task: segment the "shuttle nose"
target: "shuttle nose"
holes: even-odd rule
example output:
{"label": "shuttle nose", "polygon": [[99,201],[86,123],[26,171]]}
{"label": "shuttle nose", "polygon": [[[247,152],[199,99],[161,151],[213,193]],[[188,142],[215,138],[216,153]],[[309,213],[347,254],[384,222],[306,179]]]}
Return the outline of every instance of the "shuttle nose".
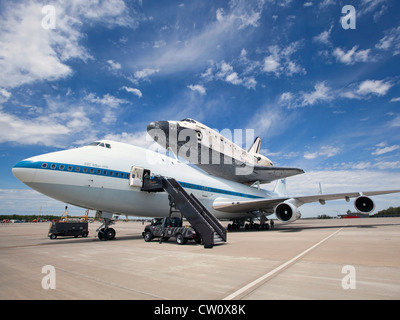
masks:
{"label": "shuttle nose", "polygon": [[169,128],[169,121],[156,121],[148,124],[147,129],[148,132],[152,130],[157,129],[161,130],[166,133],[168,132]]}

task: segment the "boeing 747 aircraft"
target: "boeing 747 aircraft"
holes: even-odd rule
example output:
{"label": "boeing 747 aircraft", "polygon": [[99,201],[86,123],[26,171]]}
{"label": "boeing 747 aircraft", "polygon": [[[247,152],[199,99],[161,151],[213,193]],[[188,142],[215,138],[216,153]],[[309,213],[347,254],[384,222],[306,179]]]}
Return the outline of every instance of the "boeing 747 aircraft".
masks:
{"label": "boeing 747 aircraft", "polygon": [[[230,219],[237,225],[247,219],[258,218],[265,221],[265,217],[275,213],[278,219],[285,222],[292,222],[300,217],[299,207],[304,204],[319,201],[322,205],[328,200],[356,198],[354,204],[356,209],[365,215],[373,211],[374,203],[368,196],[400,192],[400,190],[364,192],[351,192],[347,193],[289,197],[279,192],[280,188],[272,192],[261,189],[256,182],[250,187],[247,182],[243,183],[211,175],[179,159],[136,146],[108,140],[102,140],[83,147],[39,155],[21,161],[13,167],[12,172],[22,182],[33,189],[54,199],[86,209],[96,210],[102,217],[105,226],[99,232],[99,239],[114,239],[116,230],[109,228],[113,214],[149,217],[164,217],[169,215],[170,204],[167,191],[154,192],[143,191],[145,176],[154,179],[158,176],[175,179],[184,190],[192,193],[217,219]],[[297,169],[299,174],[304,171]]]}

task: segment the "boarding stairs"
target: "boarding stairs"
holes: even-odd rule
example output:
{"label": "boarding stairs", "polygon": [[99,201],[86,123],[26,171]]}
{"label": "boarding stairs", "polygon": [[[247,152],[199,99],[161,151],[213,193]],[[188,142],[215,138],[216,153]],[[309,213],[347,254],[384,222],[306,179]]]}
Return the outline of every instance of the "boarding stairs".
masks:
{"label": "boarding stairs", "polygon": [[171,198],[170,203],[174,205],[176,209],[178,209],[191,225],[200,235],[205,248],[212,248],[214,245],[223,243],[227,241],[227,234],[226,230],[219,221],[192,193],[188,194],[185,190],[175,179],[171,178],[159,177],[158,183],[161,183],[163,190],[167,192]]}

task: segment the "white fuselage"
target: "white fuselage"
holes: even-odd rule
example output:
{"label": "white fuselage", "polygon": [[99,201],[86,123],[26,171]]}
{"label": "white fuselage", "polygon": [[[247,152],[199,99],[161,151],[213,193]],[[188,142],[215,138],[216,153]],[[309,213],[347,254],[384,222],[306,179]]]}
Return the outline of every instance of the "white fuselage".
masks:
{"label": "white fuselage", "polygon": [[132,166],[141,167],[151,171],[151,176],[159,175],[176,179],[189,193],[193,193],[217,218],[226,218],[230,219],[252,217],[251,213],[230,213],[214,210],[212,206],[215,199],[222,198],[234,200],[268,199],[276,197],[273,193],[209,175],[188,164],[153,151],[127,144],[111,141],[102,141],[96,146],[89,146],[68,150],[44,154],[23,160],[14,166],[13,173],[18,179],[33,189],[55,199],[84,208],[106,212],[137,216],[156,217],[168,216],[169,210],[168,194],[164,192],[151,193],[143,191],[137,186],[131,186],[129,182]]}

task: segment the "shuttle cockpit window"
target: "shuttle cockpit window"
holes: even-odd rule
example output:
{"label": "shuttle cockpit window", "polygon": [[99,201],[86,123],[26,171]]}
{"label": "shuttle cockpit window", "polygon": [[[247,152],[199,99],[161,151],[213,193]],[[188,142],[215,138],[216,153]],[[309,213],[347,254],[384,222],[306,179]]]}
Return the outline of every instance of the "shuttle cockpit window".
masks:
{"label": "shuttle cockpit window", "polygon": [[186,118],[180,121],[185,122],[194,123],[195,125],[196,121],[194,121],[194,120],[189,118]]}

